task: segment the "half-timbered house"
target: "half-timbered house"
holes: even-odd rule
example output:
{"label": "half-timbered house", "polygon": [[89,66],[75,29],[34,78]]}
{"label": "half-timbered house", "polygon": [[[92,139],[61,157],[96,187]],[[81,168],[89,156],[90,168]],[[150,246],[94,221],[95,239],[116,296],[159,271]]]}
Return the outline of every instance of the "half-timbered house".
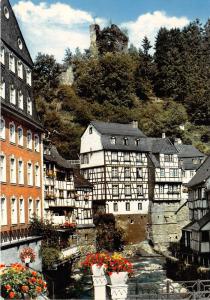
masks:
{"label": "half-timbered house", "polygon": [[86,129],[81,139],[81,170],[85,178],[89,180],[93,185],[93,196],[94,210],[103,210],[108,213],[113,213],[116,217],[122,227],[126,229],[130,239],[133,240],[145,239],[145,228],[147,223],[148,203],[148,181],[147,152],[141,147],[145,147],[140,139],[146,137],[138,128],[137,123],[127,124],[109,123],[94,121]]}
{"label": "half-timbered house", "polygon": [[188,185],[189,193],[189,199],[190,223],[183,228],[183,232],[184,244],[186,249],[190,249],[193,253],[188,255],[192,261],[198,261],[199,264],[203,265],[210,266],[210,157],[207,157],[206,159],[197,171],[195,176],[191,180]]}
{"label": "half-timbered house", "polygon": [[106,212],[114,214],[120,226],[125,229],[130,241],[135,242],[145,239],[148,235],[154,243],[165,243],[176,240],[180,237],[180,231],[177,225],[177,217],[175,213],[180,208],[181,196],[181,169],[179,168],[177,150],[168,138],[148,138],[138,129],[138,125],[135,121],[130,124],[106,123],[97,121],[93,121],[86,129],[81,139],[81,170],[85,177],[89,179],[94,186],[93,195],[94,206],[98,209],[102,209]]}
{"label": "half-timbered house", "polygon": [[186,202],[188,199],[188,190],[187,185],[192,178],[196,173],[196,171],[204,161],[206,156],[202,153],[196,148],[192,145],[183,144],[181,140],[182,139],[176,139],[175,144],[176,149],[178,150],[178,154],[179,164],[182,170],[182,184],[181,197],[183,202]]}
{"label": "half-timbered house", "polygon": [[[75,228],[75,234],[70,238],[75,239],[72,243],[84,242],[82,243],[89,241],[94,242],[94,230],[92,210],[92,186],[80,173],[78,168],[72,161],[64,159],[58,152],[55,146],[45,142],[44,149],[44,185],[45,189],[44,194],[44,200],[45,218],[49,220],[55,227],[59,229]],[[70,231],[70,232],[72,236],[72,231]]]}

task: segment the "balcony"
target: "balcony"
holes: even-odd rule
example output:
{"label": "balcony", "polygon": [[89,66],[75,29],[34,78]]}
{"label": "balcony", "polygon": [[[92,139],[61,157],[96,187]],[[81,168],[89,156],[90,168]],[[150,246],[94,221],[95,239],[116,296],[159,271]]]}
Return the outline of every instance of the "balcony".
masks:
{"label": "balcony", "polygon": [[79,254],[79,250],[77,245],[72,245],[74,246],[71,246],[62,250],[61,251],[61,255],[60,259],[65,259],[73,256],[77,256]]}
{"label": "balcony", "polygon": [[65,199],[57,198],[57,199],[49,204],[49,207],[75,207],[75,200],[73,199]]}

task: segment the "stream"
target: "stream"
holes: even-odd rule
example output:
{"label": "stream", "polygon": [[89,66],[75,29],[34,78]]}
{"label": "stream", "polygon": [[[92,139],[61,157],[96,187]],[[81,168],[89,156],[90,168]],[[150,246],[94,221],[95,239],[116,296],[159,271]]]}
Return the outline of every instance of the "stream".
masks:
{"label": "stream", "polygon": [[[155,288],[155,282],[162,282],[167,279],[166,274],[166,270],[165,272],[164,267],[165,259],[162,257],[134,257],[129,260],[133,263],[134,273],[133,277],[129,279],[128,284],[130,289],[137,283],[145,283],[146,288],[150,290]],[[75,281],[72,285],[65,289],[65,291],[60,291],[60,293],[56,293],[56,299],[67,299],[74,300],[72,299],[88,300],[93,299],[93,287],[91,275],[85,275],[81,280]],[[76,270],[74,274],[75,279],[79,278],[81,274],[79,270]],[[74,291],[75,288],[75,293]]]}

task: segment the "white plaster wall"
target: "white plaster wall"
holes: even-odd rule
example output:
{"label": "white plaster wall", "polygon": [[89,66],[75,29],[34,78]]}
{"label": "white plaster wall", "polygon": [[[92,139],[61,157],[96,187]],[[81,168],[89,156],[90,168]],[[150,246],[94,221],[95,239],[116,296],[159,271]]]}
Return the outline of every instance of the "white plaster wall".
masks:
{"label": "white plaster wall", "polygon": [[90,168],[99,166],[104,165],[104,151],[102,150],[103,151],[96,152],[92,152],[87,154],[89,159],[89,163],[87,164],[82,164],[82,163],[80,164],[81,168],[81,169],[86,168]]}
{"label": "white plaster wall", "polygon": [[[134,214],[148,214],[148,209],[149,201],[147,200],[131,200],[127,199],[129,200],[115,201],[107,201],[106,212],[107,213],[111,213],[115,215]],[[114,203],[117,203],[118,205],[118,210],[116,213],[113,209],[114,205]],[[130,204],[130,211],[127,211],[126,208],[126,202],[129,202]],[[138,203],[142,203],[142,210],[138,210]]]}
{"label": "white plaster wall", "polygon": [[[101,137],[100,133],[90,124],[87,128],[83,134],[81,138],[80,153],[80,154],[89,152],[94,151],[102,150],[102,146]],[[92,134],[89,133],[89,128],[92,127]]]}

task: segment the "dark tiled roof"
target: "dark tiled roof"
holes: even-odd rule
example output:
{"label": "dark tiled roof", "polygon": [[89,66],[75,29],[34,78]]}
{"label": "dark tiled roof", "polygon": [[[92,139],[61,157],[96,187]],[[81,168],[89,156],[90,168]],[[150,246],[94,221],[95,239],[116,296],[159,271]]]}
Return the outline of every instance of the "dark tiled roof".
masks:
{"label": "dark tiled roof", "polygon": [[82,176],[79,172],[79,170],[74,170],[74,182],[75,188],[85,188],[83,187],[93,188],[92,184]]}
{"label": "dark tiled roof", "polygon": [[56,147],[53,144],[50,149],[50,155],[46,154],[44,156],[44,160],[50,161],[55,163],[60,167],[67,169],[72,169],[76,167],[72,165],[71,164],[68,160],[67,160],[62,157],[58,152]]}
{"label": "dark tiled roof", "polygon": [[127,137],[130,136],[130,137],[132,136],[138,138],[142,137],[146,137],[146,136],[142,131],[137,128],[133,128],[131,124],[127,124],[113,123],[97,121],[92,121],[91,123],[96,129],[99,132],[103,135],[103,134],[108,135],[118,135]]}
{"label": "dark tiled roof", "polygon": [[202,230],[203,227],[209,222],[210,222],[210,211],[205,215],[201,218],[201,219],[197,221],[193,221],[184,227],[183,226],[183,230],[188,231],[197,231]]}
{"label": "dark tiled roof", "polygon": [[197,185],[203,182],[210,177],[210,156],[208,156],[201,166],[197,169],[197,171],[193,178],[192,178],[188,184],[189,187],[191,187],[195,185]]}
{"label": "dark tiled roof", "polygon": [[[9,1],[7,0],[1,0],[1,38],[9,48],[10,48],[20,57],[30,66],[34,65],[33,64],[31,57],[26,45],[25,41],[23,37],[17,21]],[[6,19],[4,13],[4,8],[6,5],[9,11],[9,19]],[[23,45],[22,51],[18,46],[18,38],[21,38]]]}
{"label": "dark tiled roof", "polygon": [[176,147],[178,151],[178,156],[181,158],[198,157],[202,157],[206,156],[202,153],[196,148],[192,145],[182,144],[176,144],[175,147]]}
{"label": "dark tiled roof", "polygon": [[[196,170],[198,169],[205,158],[206,156],[202,153],[196,148],[192,145],[180,144],[175,144],[175,146],[178,151],[178,155],[180,163],[180,166],[185,170]],[[195,162],[194,164],[193,159],[197,159],[198,160],[196,164]]]}
{"label": "dark tiled roof", "polygon": [[[102,144],[104,149],[109,150],[133,151],[146,152],[159,153],[168,154],[172,154],[177,153],[176,147],[172,144],[168,138],[154,138],[146,137],[142,131],[137,128],[133,128],[131,124],[126,124],[112,123],[97,121],[92,121],[91,123],[102,136]],[[114,144],[111,143],[111,138],[116,137],[116,143]],[[127,145],[124,144],[124,138],[128,139],[127,140]],[[139,140],[137,145],[136,141]]]}

